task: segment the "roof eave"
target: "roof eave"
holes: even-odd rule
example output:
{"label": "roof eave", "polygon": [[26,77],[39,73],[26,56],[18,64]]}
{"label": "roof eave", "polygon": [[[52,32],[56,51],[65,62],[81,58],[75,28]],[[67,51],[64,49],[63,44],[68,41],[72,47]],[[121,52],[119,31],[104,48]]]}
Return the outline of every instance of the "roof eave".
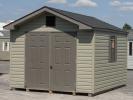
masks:
{"label": "roof eave", "polygon": [[103,31],[107,31],[114,32],[122,34],[128,35],[128,32],[126,32],[122,30],[116,30],[104,28],[98,28],[94,27],[96,28],[93,27],[94,30],[97,31],[95,30],[100,31],[98,30]]}

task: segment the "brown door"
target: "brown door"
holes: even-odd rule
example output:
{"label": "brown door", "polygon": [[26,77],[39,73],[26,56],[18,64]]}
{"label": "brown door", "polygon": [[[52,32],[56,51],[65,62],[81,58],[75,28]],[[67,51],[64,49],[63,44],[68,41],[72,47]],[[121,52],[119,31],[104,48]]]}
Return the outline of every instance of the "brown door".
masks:
{"label": "brown door", "polygon": [[75,70],[76,72],[76,66],[75,62],[76,58],[75,59],[76,55],[76,43],[75,34],[65,33],[55,33],[57,34],[52,34],[51,43],[52,44],[51,47],[51,62],[50,79],[50,84],[51,90],[60,91],[73,91],[75,90],[75,86],[76,84],[75,85],[76,79],[75,81],[76,76],[74,75],[76,75]]}
{"label": "brown door", "polygon": [[38,33],[28,33],[26,36],[26,87],[32,89],[46,90],[49,89],[49,34],[45,33],[41,33],[37,32]]}

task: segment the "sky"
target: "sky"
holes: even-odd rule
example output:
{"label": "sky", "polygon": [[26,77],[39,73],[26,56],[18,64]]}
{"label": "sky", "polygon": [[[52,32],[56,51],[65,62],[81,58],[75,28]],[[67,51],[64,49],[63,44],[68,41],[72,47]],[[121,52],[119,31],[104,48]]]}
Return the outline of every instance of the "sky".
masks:
{"label": "sky", "polygon": [[44,6],[48,6],[58,8],[64,10],[78,13],[90,16],[96,17],[113,25],[117,26],[121,28],[124,24],[125,23],[127,23],[133,27],[133,0],[0,0],[0,23],[7,23],[11,21],[13,21],[27,14]]}

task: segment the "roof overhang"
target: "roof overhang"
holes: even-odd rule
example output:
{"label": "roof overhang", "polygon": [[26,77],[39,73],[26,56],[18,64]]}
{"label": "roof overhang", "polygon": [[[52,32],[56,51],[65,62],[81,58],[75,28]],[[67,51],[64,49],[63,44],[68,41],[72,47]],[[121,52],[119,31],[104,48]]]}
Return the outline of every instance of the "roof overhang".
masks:
{"label": "roof overhang", "polygon": [[55,11],[50,9],[47,7],[42,7],[44,8],[40,8],[40,9],[33,12],[21,18],[16,20],[17,21],[12,22],[7,25],[6,24],[3,28],[7,29],[8,30],[14,30],[16,26],[18,26],[23,23],[30,19],[35,17],[40,14],[44,12],[47,12],[59,17],[64,19],[77,25],[78,25],[80,30],[91,29],[93,28],[91,27],[86,25],[78,21],[67,16],[61,14]]}

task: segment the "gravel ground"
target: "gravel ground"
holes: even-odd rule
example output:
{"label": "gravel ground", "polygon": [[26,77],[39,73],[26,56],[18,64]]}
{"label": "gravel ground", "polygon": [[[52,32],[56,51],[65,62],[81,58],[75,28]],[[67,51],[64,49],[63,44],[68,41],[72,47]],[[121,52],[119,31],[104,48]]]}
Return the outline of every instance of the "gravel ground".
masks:
{"label": "gravel ground", "polygon": [[9,88],[9,83],[8,85],[9,76],[8,74],[2,75],[0,77],[0,100],[133,100],[133,71],[128,71],[128,85],[125,87],[118,89],[102,94],[99,95],[94,97],[82,96],[76,95],[78,96],[74,96],[66,94],[51,94],[44,92],[33,92],[17,91],[18,90],[10,91]]}

